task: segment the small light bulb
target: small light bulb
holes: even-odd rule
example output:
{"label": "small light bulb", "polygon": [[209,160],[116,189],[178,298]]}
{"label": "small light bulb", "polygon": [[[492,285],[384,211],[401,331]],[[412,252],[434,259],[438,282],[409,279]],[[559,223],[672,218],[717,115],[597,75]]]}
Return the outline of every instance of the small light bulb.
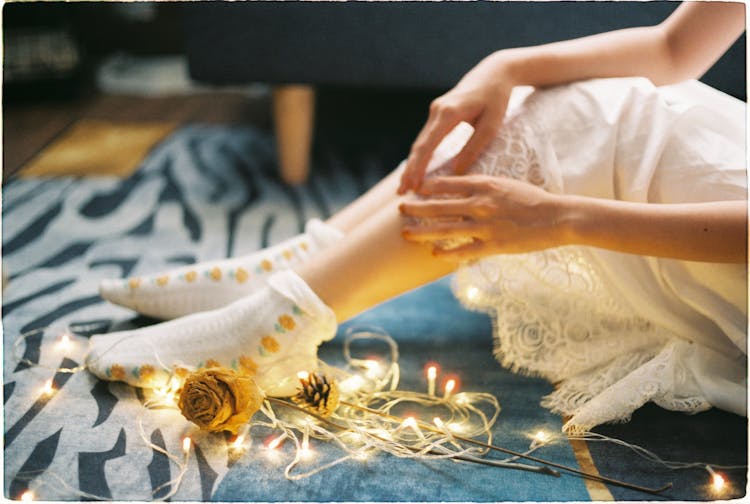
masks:
{"label": "small light bulb", "polygon": [[366,376],[371,379],[375,379],[379,377],[381,373],[381,365],[376,361],[371,359],[365,361],[365,366],[367,369]]}
{"label": "small light bulb", "polygon": [[456,386],[456,382],[454,379],[450,379],[445,383],[444,392],[444,399],[445,399],[449,398],[451,394],[454,390]]}
{"label": "small light bulb", "polygon": [[181,382],[179,378],[175,376],[174,376],[172,377],[171,377],[169,382],[168,387],[170,391],[176,391],[180,389],[181,387]]}
{"label": "small light bulb", "polygon": [[460,433],[465,431],[466,430],[465,425],[459,422],[451,422],[448,426],[449,430],[453,432]]}
{"label": "small light bulb", "polygon": [[24,502],[30,502],[34,500],[34,494],[31,490],[27,490],[21,495],[21,499],[20,500]]}
{"label": "small light bulb", "polygon": [[476,300],[479,295],[479,289],[475,287],[469,287],[466,292],[466,296],[468,300],[472,302]]}
{"label": "small light bulb", "polygon": [[549,437],[545,432],[540,430],[535,434],[534,438],[537,442],[544,443],[548,441]]}
{"label": "small light bulb", "polygon": [[365,384],[365,380],[361,376],[357,375],[353,375],[339,383],[339,388],[342,392],[346,394],[355,392],[361,389]]}
{"label": "small light bulb", "polygon": [[192,441],[190,437],[184,437],[182,443],[183,452],[187,454],[190,451],[191,447]]}
{"label": "small light bulb", "polygon": [[309,441],[306,439],[302,441],[300,452],[301,458],[305,459],[306,460],[311,458],[313,454],[313,453],[309,446]]}
{"label": "small light bulb", "polygon": [[444,430],[445,430],[445,425],[442,420],[438,417],[434,417],[433,422],[439,429]]}
{"label": "small light bulb", "polygon": [[437,375],[437,366],[431,366],[427,368],[428,388],[428,396],[435,396],[435,382]]}
{"label": "small light bulb", "polygon": [[280,446],[283,441],[286,437],[286,434],[283,434],[275,438],[268,443],[267,448],[270,450],[274,450]]}
{"label": "small light bulb", "polygon": [[55,391],[54,385],[52,379],[50,379],[46,381],[44,386],[42,390],[42,393],[47,396],[51,396]]}
{"label": "small light bulb", "polygon": [[712,483],[715,490],[722,490],[725,485],[725,480],[722,475],[721,475],[717,473],[713,475],[712,479]]}
{"label": "small light bulb", "polygon": [[411,417],[408,417],[402,422],[401,427],[404,428],[415,428],[417,424],[416,425],[416,420],[415,418],[410,416]]}
{"label": "small light bulb", "polygon": [[238,450],[242,449],[245,439],[245,435],[241,434],[234,440],[230,446],[230,448],[234,450]]}
{"label": "small light bulb", "polygon": [[57,345],[57,350],[64,352],[69,350],[70,349],[72,345],[72,341],[69,335],[70,334],[64,333],[60,338],[60,339]]}

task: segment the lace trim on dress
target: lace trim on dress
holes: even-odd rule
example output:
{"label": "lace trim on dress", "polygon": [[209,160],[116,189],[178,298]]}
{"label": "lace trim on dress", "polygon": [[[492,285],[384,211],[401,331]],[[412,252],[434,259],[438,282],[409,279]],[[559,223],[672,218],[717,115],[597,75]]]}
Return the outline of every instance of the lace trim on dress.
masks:
{"label": "lace trim on dress", "polygon": [[[559,385],[557,390],[543,399],[542,405],[571,419],[565,426],[566,430],[585,431],[600,423],[628,420],[632,412],[650,399],[668,409],[692,412],[701,411],[709,407],[689,373],[675,356],[675,345],[684,344],[668,331],[641,317],[615,295],[604,280],[588,248],[569,246],[525,254],[492,256],[459,269],[454,278],[454,289],[458,298],[470,309],[487,312],[493,320],[496,356],[503,366],[517,372],[544,377]],[[518,115],[509,120],[470,172],[510,177],[527,181],[550,191],[560,191],[560,186],[543,170],[538,148],[531,143],[540,140]]]}

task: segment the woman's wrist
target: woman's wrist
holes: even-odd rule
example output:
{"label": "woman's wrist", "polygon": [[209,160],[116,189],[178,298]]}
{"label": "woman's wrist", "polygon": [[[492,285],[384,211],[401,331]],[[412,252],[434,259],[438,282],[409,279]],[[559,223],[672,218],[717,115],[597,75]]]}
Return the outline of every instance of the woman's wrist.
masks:
{"label": "woman's wrist", "polygon": [[583,198],[572,195],[555,195],[554,203],[555,207],[555,211],[556,239],[560,245],[586,245],[590,239],[592,224],[592,206],[588,198]]}
{"label": "woman's wrist", "polygon": [[507,87],[508,91],[516,86],[525,84],[520,78],[523,72],[521,70],[522,60],[513,56],[515,50],[509,49],[504,49],[495,52],[488,56],[486,60],[496,81]]}

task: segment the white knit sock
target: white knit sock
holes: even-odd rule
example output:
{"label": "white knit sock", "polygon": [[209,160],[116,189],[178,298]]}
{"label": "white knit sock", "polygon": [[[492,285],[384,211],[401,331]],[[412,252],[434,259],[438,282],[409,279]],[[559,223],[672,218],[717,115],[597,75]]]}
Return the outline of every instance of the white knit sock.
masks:
{"label": "white knit sock", "polygon": [[296,375],[299,371],[311,371],[317,369],[317,347],[335,335],[337,325],[335,315],[297,274],[289,270],[276,273],[267,278],[267,285],[253,293],[225,307],[192,315],[140,329],[92,336],[90,340],[90,348],[86,363],[89,370],[101,379],[123,381],[135,386],[151,388],[165,386],[172,372],[179,376],[197,368],[221,366],[254,376],[259,386],[269,395],[293,395],[299,382]]}
{"label": "white knit sock", "polygon": [[269,248],[241,257],[195,264],[148,276],[104,280],[100,285],[100,295],[111,302],[134,310],[145,315],[166,320],[222,307],[253,292],[264,285],[269,275],[274,272],[291,268],[306,261],[317,252],[334,244],[342,238],[344,233],[314,218],[306,224],[304,233]]}

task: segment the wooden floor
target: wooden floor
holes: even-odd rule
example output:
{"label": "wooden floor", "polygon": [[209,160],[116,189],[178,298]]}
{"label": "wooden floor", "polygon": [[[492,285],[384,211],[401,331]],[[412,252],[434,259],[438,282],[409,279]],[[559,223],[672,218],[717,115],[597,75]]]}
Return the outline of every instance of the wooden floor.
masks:
{"label": "wooden floor", "polygon": [[91,94],[71,99],[42,102],[19,102],[6,104],[3,108],[3,182],[15,173],[70,126],[80,119],[105,119],[113,121],[154,121],[158,120],[175,121],[181,124],[190,123],[211,123],[234,124],[249,123],[266,128],[270,127],[270,102],[266,95],[251,96],[246,94],[223,92],[215,92],[181,96],[161,97]]}

